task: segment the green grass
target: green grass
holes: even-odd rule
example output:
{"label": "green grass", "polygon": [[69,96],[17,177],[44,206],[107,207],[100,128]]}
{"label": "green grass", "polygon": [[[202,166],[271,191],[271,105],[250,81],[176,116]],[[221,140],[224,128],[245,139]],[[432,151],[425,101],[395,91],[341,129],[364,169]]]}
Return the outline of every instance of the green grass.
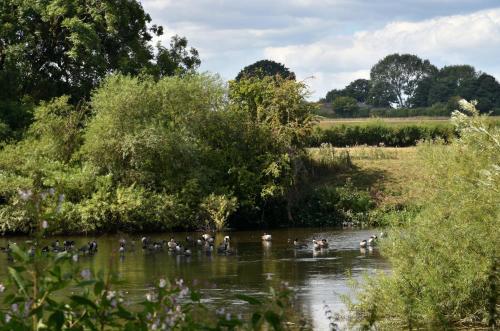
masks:
{"label": "green grass", "polygon": [[356,188],[369,191],[371,196],[376,203],[378,207],[395,207],[407,205],[417,193],[409,189],[408,183],[419,179],[417,147],[396,148],[392,147],[384,147],[356,146],[358,147],[340,148],[310,148],[309,153],[314,160],[325,160],[324,154],[333,152],[337,157],[348,153],[352,164],[352,167],[334,167],[328,172],[317,179],[314,185],[326,185],[343,186],[349,179]]}

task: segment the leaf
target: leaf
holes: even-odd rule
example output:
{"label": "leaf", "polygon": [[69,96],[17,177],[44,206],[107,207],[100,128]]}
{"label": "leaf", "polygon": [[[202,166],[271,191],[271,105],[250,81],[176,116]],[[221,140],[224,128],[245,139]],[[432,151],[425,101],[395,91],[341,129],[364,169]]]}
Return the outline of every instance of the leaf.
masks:
{"label": "leaf", "polygon": [[190,297],[193,302],[199,302],[201,299],[201,294],[199,292],[192,290],[190,294]]}
{"label": "leaf", "polygon": [[279,315],[272,311],[268,311],[266,312],[265,313],[265,318],[268,323],[276,330],[281,330],[281,321]]}
{"label": "leaf", "polygon": [[247,295],[241,294],[237,294],[235,297],[239,299],[247,302],[252,305],[262,305],[262,302],[259,300],[253,297]]}
{"label": "leaf", "polygon": [[24,280],[18,272],[17,270],[11,267],[8,267],[8,270],[11,276],[20,290],[26,295]]}
{"label": "leaf", "polygon": [[129,320],[133,320],[134,319],[134,315],[130,312],[124,309],[123,307],[119,306],[118,305],[118,310],[116,314],[117,315],[122,318]]}
{"label": "leaf", "polygon": [[253,328],[255,329],[257,328],[260,321],[262,317],[262,315],[260,313],[256,312],[254,313],[253,313],[251,321],[252,323]]}
{"label": "leaf", "polygon": [[28,262],[29,259],[29,255],[16,244],[11,244],[10,247],[12,251],[12,255],[19,260],[23,262]]}
{"label": "leaf", "polygon": [[101,295],[102,292],[104,288],[104,284],[103,281],[100,280],[96,282],[94,286],[94,294],[97,296]]}
{"label": "leaf", "polygon": [[89,306],[96,310],[98,310],[98,308],[95,303],[88,299],[88,298],[76,295],[74,295],[70,297],[71,300],[80,305],[87,306]]}
{"label": "leaf", "polygon": [[65,317],[63,312],[59,310],[51,314],[48,320],[48,324],[51,328],[51,330],[61,330],[64,323]]}

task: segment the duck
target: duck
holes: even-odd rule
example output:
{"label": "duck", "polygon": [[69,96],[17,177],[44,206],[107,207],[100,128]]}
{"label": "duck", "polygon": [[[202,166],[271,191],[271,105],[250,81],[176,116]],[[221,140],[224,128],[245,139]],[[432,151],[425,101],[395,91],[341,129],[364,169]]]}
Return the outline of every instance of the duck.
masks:
{"label": "duck", "polygon": [[272,236],[270,234],[264,233],[261,238],[264,241],[270,241],[272,240]]}

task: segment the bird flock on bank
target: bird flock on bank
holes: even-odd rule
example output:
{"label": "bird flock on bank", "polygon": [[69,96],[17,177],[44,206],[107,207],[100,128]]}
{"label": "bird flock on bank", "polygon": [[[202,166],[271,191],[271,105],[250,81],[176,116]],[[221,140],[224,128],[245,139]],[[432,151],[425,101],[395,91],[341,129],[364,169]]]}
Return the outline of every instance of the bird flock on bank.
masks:
{"label": "bird flock on bank", "polygon": [[[191,256],[194,250],[201,251],[210,256],[214,251],[219,255],[235,255],[236,251],[231,246],[231,240],[229,236],[225,235],[221,244],[215,248],[215,238],[206,232],[197,239],[187,235],[184,241],[178,241],[173,238],[169,240],[161,240],[157,241],[145,236],[140,239],[141,246],[143,251],[152,253],[155,252],[167,251],[176,255],[187,256]],[[91,256],[97,253],[98,249],[98,244],[96,240],[89,241],[79,248],[75,247],[75,241],[71,240],[65,240],[61,242],[56,240],[41,248],[41,253],[56,253],[65,252],[77,254],[73,256]],[[126,252],[135,250],[136,241],[132,240],[128,241],[122,238],[119,242],[118,252],[121,257],[125,256]],[[372,235],[367,239],[362,240],[359,244],[360,249],[372,248],[376,245],[379,237],[376,235]],[[326,249],[330,246],[326,239],[312,239],[312,249],[316,251]],[[288,239],[288,243],[292,244],[295,249],[307,249],[311,247],[305,242],[300,242],[298,238],[293,240]],[[9,259],[12,259],[11,250],[11,246],[16,244],[9,242],[6,247],[0,247],[0,251],[6,253]],[[261,237],[262,243],[269,244],[272,240],[272,234],[265,233]],[[35,254],[35,247],[38,247],[37,242],[27,241],[31,246],[28,252],[31,256]],[[380,238],[387,236],[382,232]]]}

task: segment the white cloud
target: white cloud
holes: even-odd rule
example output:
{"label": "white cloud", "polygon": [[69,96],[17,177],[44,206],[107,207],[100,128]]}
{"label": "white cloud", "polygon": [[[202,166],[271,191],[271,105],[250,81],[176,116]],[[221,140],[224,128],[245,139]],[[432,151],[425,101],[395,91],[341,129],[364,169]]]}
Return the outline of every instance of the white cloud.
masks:
{"label": "white cloud", "polygon": [[372,65],[388,54],[397,52],[402,53],[412,53],[424,58],[429,58],[433,64],[441,65],[467,63],[475,66],[479,69],[488,72],[487,68],[495,71],[491,74],[498,73],[496,62],[500,55],[500,8],[476,12],[471,14],[440,17],[417,22],[401,21],[388,23],[381,29],[357,32],[351,35],[325,38],[309,43],[279,47],[267,47],[264,52],[265,56],[284,63],[297,73],[299,78],[314,74],[317,78],[311,81],[311,87],[315,92],[315,96],[322,96],[333,87],[342,87],[355,78],[366,78]]}

